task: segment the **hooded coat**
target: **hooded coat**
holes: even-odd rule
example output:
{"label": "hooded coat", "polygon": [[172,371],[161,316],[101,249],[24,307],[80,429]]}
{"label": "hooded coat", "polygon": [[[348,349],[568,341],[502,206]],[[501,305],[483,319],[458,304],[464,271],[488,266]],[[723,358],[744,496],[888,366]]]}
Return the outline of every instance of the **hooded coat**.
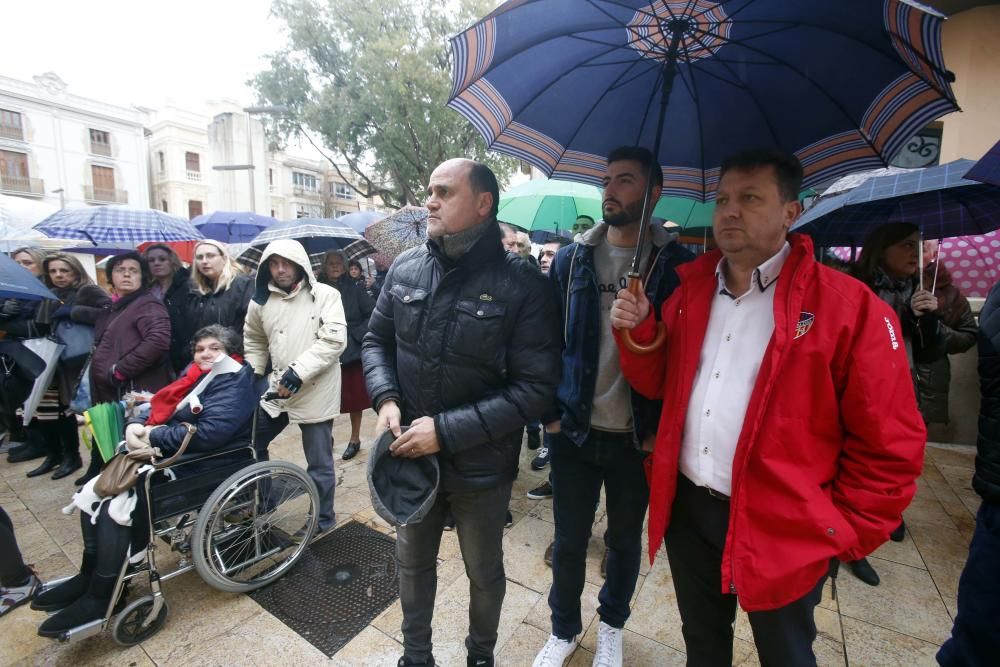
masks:
{"label": "hooded coat", "polygon": [[[255,375],[264,376],[269,359],[273,369],[269,377],[269,388],[275,390],[286,369],[292,368],[303,382],[298,392],[286,399],[261,402],[261,407],[273,418],[286,411],[291,423],[316,423],[332,419],[340,413],[341,377],[339,358],[347,347],[347,326],[340,294],[337,290],[314,280],[308,255],[301,244],[293,240],[278,240],[269,244],[261,257],[253,295],[248,309],[244,326],[245,361],[253,367]],[[273,255],[281,256],[296,264],[302,270],[302,277],[289,293],[274,285],[267,267],[268,259]]]}

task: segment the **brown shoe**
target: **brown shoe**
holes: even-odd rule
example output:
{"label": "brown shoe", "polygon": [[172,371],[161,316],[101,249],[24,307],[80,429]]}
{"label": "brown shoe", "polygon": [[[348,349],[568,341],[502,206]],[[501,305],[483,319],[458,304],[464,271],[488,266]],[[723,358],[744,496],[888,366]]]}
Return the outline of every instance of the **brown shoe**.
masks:
{"label": "brown shoe", "polygon": [[552,566],[552,562],[554,546],[554,540],[548,546],[545,551],[543,558],[546,565],[550,567]]}

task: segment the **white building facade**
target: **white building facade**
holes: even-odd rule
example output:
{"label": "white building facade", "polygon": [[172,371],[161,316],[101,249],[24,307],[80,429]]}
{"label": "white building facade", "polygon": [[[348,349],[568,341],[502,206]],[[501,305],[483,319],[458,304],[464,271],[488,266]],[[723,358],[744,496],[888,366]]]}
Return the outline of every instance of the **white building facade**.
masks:
{"label": "white building facade", "polygon": [[140,207],[147,206],[149,199],[143,115],[141,111],[117,106],[68,93],[64,82],[55,73],[46,73],[27,82],[0,76],[0,192],[65,207],[107,204],[129,204]]}

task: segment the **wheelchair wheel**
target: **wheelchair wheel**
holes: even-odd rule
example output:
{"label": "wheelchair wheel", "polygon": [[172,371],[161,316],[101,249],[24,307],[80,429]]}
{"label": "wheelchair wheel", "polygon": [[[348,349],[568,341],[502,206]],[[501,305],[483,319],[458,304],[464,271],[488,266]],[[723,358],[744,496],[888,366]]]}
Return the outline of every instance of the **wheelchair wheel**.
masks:
{"label": "wheelchair wheel", "polygon": [[167,619],[168,609],[166,601],[162,599],[162,605],[157,616],[147,623],[147,618],[152,610],[154,603],[154,597],[150,595],[136,600],[124,608],[116,617],[112,627],[112,636],[115,642],[123,646],[131,646],[141,643],[152,636],[161,629]]}
{"label": "wheelchair wheel", "polygon": [[191,533],[190,541],[195,569],[208,584],[219,590],[234,593],[247,592],[264,586],[282,576],[301,556],[315,532],[318,521],[319,496],[313,480],[299,467],[286,461],[262,461],[249,466],[233,474],[214,491],[200,511]]}

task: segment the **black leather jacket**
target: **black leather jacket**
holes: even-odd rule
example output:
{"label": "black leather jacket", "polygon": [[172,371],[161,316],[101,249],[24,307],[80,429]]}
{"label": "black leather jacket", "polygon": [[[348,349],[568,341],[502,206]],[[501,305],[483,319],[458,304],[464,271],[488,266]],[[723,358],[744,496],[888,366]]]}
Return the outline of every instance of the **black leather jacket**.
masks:
{"label": "black leather jacket", "polygon": [[441,451],[438,455],[444,491],[483,490],[515,479],[523,425],[538,419],[551,407],[560,373],[558,315],[555,299],[544,277],[524,260],[503,251],[499,226],[493,225],[457,263],[449,260],[432,240],[399,256],[389,271],[363,342],[362,359],[369,393],[376,409],[389,399],[399,401],[404,425],[421,416],[433,416]]}

